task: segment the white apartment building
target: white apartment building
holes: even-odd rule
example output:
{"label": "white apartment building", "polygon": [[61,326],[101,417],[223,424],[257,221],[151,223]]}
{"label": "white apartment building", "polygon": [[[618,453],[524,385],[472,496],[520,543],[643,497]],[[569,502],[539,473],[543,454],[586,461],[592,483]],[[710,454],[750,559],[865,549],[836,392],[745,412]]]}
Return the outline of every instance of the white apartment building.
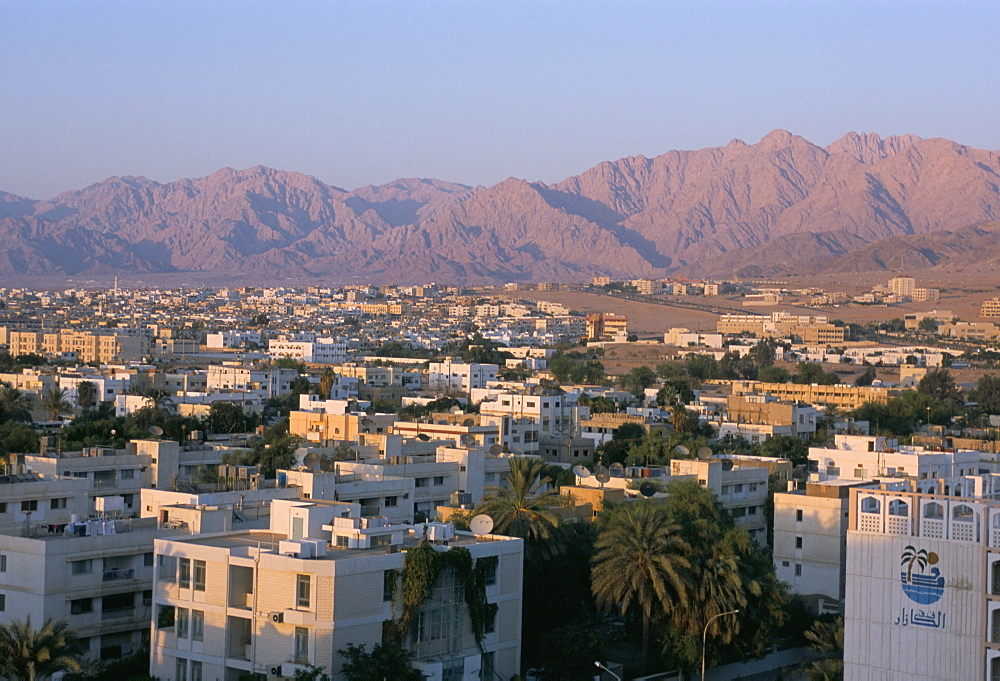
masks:
{"label": "white apartment building", "polygon": [[347,341],[333,338],[317,338],[312,341],[294,341],[282,339],[271,339],[268,344],[268,352],[273,359],[288,357],[300,362],[328,364],[342,363],[347,360]]}
{"label": "white apartment building", "polygon": [[901,298],[912,298],[916,287],[916,283],[913,277],[906,275],[892,277],[888,283],[889,289],[892,294]]}
{"label": "white apartment building", "polygon": [[210,365],[208,369],[207,386],[209,391],[220,391],[227,390],[250,391],[260,390],[265,392],[268,397],[275,397],[291,391],[291,382],[299,376],[295,370],[275,367],[257,368],[250,367],[239,364],[227,364],[220,365]]}
{"label": "white apartment building", "polygon": [[807,482],[804,489],[796,489],[774,495],[774,508],[773,559],[777,577],[788,585],[792,592],[802,597],[812,610],[820,614],[826,613],[841,614],[845,591],[849,496],[852,489],[873,483],[841,479],[815,483]]}
{"label": "white apartment building", "polygon": [[428,390],[443,392],[454,391],[467,393],[474,389],[485,388],[488,383],[496,380],[499,366],[495,364],[463,363],[448,359],[442,362],[430,362],[428,370]]}
{"label": "white apartment building", "polygon": [[1000,505],[995,501],[878,489],[863,489],[852,492],[850,502],[846,574],[844,676],[845,681],[924,681],[952,679],[992,681],[1000,677]]}
{"label": "white apartment building", "polygon": [[550,395],[504,391],[491,391],[488,398],[480,402],[480,423],[496,426],[499,430],[501,444],[516,453],[533,453],[538,452],[540,437],[572,437],[578,433],[580,420],[590,417],[589,407],[577,405],[574,396],[563,394]]}
{"label": "white apartment building", "polygon": [[426,538],[432,551],[468,550],[474,562],[486,561],[486,600],[496,606],[496,616],[485,625],[480,643],[472,630],[463,586],[452,568],[445,568],[403,643],[415,654],[415,664],[432,679],[462,681],[509,678],[519,672],[523,542],[519,539],[492,535],[478,538],[443,524],[409,526],[393,525],[380,518],[363,518],[359,504],[306,500],[272,502],[270,531],[237,532],[156,541],[155,549],[156,577],[153,592],[153,616],[150,675],[169,679],[237,681],[248,673],[266,679],[288,678],[308,664],[323,668],[336,681],[342,679],[340,650],[351,644],[371,647],[383,641],[384,622],[398,618],[401,606],[392,584],[407,568],[407,555]]}
{"label": "white apartment building", "polygon": [[894,439],[878,436],[868,436],[836,434],[833,448],[809,447],[809,458],[815,469],[814,476],[816,481],[831,478],[848,478],[862,480],[870,480],[880,476],[909,477],[927,481],[977,475],[980,471],[980,453],[974,450],[934,449],[901,445]]}

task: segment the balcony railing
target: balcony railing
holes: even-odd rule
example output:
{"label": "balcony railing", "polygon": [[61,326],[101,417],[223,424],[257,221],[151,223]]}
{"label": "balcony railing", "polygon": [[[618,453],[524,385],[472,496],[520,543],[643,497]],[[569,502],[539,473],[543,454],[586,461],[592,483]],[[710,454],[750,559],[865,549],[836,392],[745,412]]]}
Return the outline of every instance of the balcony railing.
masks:
{"label": "balcony railing", "polygon": [[107,582],[112,581],[132,579],[134,578],[134,568],[115,568],[113,569],[105,569],[103,572],[103,581]]}
{"label": "balcony railing", "polygon": [[96,489],[108,489],[117,487],[117,480],[114,478],[95,478],[93,481],[93,487]]}
{"label": "balcony railing", "polygon": [[130,617],[134,616],[135,610],[134,606],[129,607],[121,607],[102,610],[102,620],[112,619]]}

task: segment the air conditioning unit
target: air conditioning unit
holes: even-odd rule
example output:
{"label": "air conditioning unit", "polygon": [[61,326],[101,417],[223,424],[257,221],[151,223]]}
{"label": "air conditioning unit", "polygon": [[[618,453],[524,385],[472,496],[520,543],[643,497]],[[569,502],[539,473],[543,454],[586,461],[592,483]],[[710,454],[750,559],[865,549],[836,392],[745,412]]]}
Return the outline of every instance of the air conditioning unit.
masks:
{"label": "air conditioning unit", "polygon": [[279,665],[270,667],[269,672],[271,676],[282,676],[282,669],[281,665]]}
{"label": "air conditioning unit", "polygon": [[276,623],[284,623],[284,612],[274,612],[269,615],[271,622]]}

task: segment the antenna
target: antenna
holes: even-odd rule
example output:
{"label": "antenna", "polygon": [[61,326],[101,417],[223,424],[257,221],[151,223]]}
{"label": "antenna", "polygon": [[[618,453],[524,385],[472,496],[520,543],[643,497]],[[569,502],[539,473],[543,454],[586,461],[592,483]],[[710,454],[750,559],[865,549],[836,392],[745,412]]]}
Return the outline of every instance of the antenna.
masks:
{"label": "antenna", "polygon": [[484,514],[480,514],[473,517],[469,523],[470,529],[477,537],[489,534],[492,530],[494,526],[494,520],[488,515]]}
{"label": "antenna", "polygon": [[584,465],[578,465],[573,467],[573,471],[576,476],[582,479],[591,477],[591,473]]}

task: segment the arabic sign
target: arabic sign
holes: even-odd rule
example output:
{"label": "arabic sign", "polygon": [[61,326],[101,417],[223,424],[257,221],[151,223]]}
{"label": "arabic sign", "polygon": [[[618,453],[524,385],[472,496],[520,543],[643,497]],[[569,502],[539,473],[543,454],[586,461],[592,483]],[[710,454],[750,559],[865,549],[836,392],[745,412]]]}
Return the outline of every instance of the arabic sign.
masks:
{"label": "arabic sign", "polygon": [[[944,592],[945,580],[938,567],[939,557],[937,553],[909,545],[902,551],[900,564],[902,568],[900,575],[902,590],[908,599],[920,605],[932,605],[940,600]],[[940,629],[945,628],[946,614],[939,610],[908,607],[904,605],[894,623],[903,627],[918,626]]]}

